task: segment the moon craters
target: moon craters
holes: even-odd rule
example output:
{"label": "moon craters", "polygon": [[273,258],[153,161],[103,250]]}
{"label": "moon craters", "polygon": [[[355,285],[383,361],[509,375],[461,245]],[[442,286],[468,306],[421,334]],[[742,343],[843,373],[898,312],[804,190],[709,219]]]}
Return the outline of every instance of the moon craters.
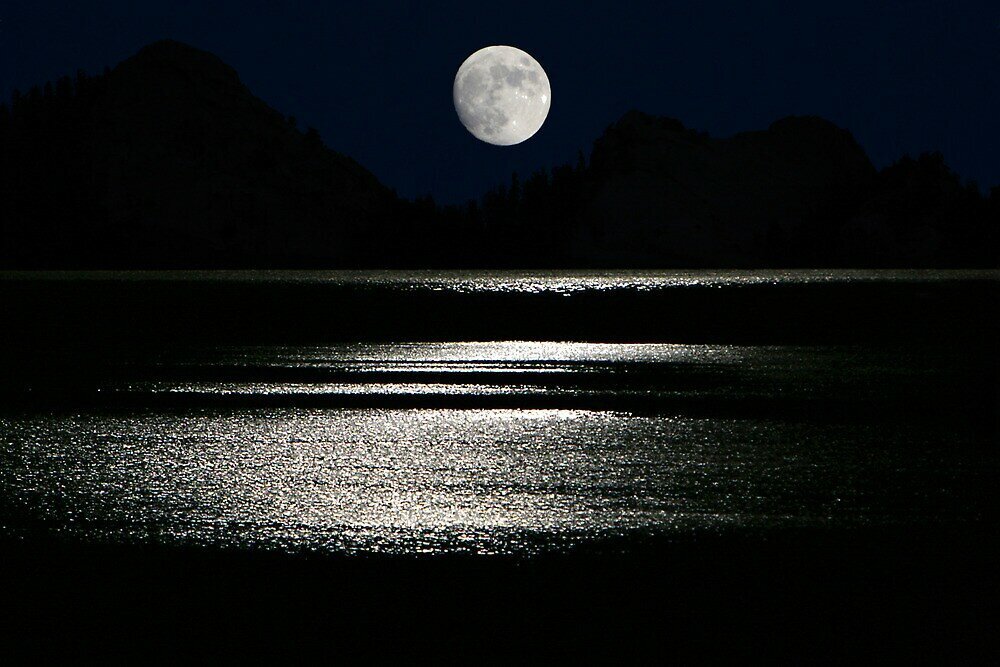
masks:
{"label": "moon craters", "polygon": [[495,145],[513,145],[524,141],[534,135],[545,121],[551,102],[550,84],[542,67],[527,53],[510,46],[491,46],[477,51],[464,62],[456,75],[453,90],[455,108],[463,125],[477,138]]}

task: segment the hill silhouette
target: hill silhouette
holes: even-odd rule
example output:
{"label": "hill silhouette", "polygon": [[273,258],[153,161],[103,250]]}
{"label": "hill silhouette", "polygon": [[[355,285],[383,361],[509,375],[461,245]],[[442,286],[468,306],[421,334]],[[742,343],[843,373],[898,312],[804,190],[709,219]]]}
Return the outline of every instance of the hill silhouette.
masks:
{"label": "hill silhouette", "polygon": [[850,133],[818,117],[792,117],[777,121],[766,130],[719,139],[684,127],[680,121],[630,111],[595,141],[589,163],[581,152],[576,162],[511,180],[463,206],[438,207],[430,198],[404,202],[355,161],[324,146],[316,130],[301,131],[294,122],[255,98],[229,66],[210,54],[171,40],[151,44],[103,75],[67,77],[15,96],[0,110],[0,265],[10,268],[361,267],[515,267],[996,266],[1000,222],[1000,187],[987,198],[948,169],[939,153],[906,158],[879,173]]}
{"label": "hill silhouette", "polygon": [[765,245],[779,229],[781,234],[816,233],[854,210],[875,176],[875,169],[850,134],[819,118],[788,118],[775,123],[767,131],[742,133],[727,139],[716,139],[685,129],[680,123],[632,112],[619,121],[595,145],[590,168],[596,184],[593,212],[595,220],[588,249],[592,253],[600,246],[613,245],[622,255],[671,256],[702,263],[721,256],[727,262],[764,261],[773,250]]}
{"label": "hill silhouette", "polygon": [[534,173],[523,184],[518,177],[488,193],[475,213],[512,254],[522,239],[532,239],[537,262],[555,261],[564,266],[725,267],[898,267],[997,266],[1000,223],[1000,187],[988,199],[949,170],[939,152],[904,159],[878,173],[850,133],[819,117],[790,117],[775,122],[767,130],[718,139],[684,127],[681,121],[630,111],[595,141],[589,166],[581,153],[576,163]]}
{"label": "hill silhouette", "polygon": [[3,261],[9,265],[216,265],[306,261],[345,262],[359,232],[390,215],[397,199],[366,170],[351,159],[324,148],[316,131],[300,132],[291,121],[251,95],[234,70],[212,55],[170,40],[154,43],[101,76],[65,79],[15,98],[0,135],[2,158]]}

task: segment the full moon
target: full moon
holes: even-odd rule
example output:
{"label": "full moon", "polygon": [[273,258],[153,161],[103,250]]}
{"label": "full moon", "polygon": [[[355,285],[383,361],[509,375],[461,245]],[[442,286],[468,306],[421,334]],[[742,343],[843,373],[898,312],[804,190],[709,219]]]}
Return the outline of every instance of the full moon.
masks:
{"label": "full moon", "polygon": [[494,145],[507,146],[521,143],[531,137],[540,129],[548,114],[551,103],[551,89],[547,75],[539,63],[527,53],[514,47],[498,45],[480,49],[467,58],[457,72],[453,86],[453,98],[456,111],[462,123],[476,138]]}

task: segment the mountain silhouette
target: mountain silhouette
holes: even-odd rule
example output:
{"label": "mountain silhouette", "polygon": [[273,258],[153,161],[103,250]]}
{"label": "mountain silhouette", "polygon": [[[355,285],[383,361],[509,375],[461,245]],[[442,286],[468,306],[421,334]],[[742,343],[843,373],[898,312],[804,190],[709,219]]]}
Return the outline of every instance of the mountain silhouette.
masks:
{"label": "mountain silhouette", "polygon": [[10,108],[0,104],[0,265],[10,268],[457,267],[996,266],[1000,221],[1000,187],[987,198],[950,171],[938,153],[906,158],[879,173],[849,132],[817,117],[785,117],[764,130],[718,139],[685,127],[680,121],[630,111],[595,140],[589,163],[581,151],[576,162],[510,180],[463,206],[439,207],[430,198],[404,202],[355,161],[325,147],[314,129],[303,130],[251,94],[233,69],[211,54],[174,41],[160,41],[97,77],[80,73],[12,97]]}
{"label": "mountain silhouette", "polygon": [[653,261],[659,257],[673,257],[689,263],[759,263],[767,259],[767,239],[778,230],[787,235],[814,234],[856,209],[864,192],[871,187],[877,172],[862,149],[849,133],[817,117],[792,117],[777,121],[767,131],[742,133],[726,139],[714,139],[684,127],[679,121],[653,117],[633,110],[611,127],[595,143],[591,160],[592,191],[590,242],[583,251],[595,256],[613,249],[621,256]]}
{"label": "mountain silhouette", "polygon": [[173,41],[161,41],[146,47],[99,78],[78,77],[75,92],[68,81],[15,100],[3,145],[4,260],[9,264],[62,263],[76,256],[81,264],[240,264],[311,258],[334,262],[346,261],[353,238],[391,213],[397,198],[354,160],[324,148],[315,131],[302,133],[289,120],[253,96],[231,68],[213,55]]}
{"label": "mountain silhouette", "polygon": [[481,220],[509,253],[516,253],[518,244],[530,238],[533,263],[555,262],[561,266],[690,267],[924,267],[997,266],[1000,225],[1000,188],[994,188],[989,199],[949,170],[939,152],[903,159],[879,173],[850,133],[819,117],[790,117],[776,121],[766,131],[745,132],[721,140],[685,127],[680,121],[629,111],[595,140],[589,166],[581,152],[576,164],[536,172],[522,182],[516,173],[509,182],[491,190],[466,218]]}

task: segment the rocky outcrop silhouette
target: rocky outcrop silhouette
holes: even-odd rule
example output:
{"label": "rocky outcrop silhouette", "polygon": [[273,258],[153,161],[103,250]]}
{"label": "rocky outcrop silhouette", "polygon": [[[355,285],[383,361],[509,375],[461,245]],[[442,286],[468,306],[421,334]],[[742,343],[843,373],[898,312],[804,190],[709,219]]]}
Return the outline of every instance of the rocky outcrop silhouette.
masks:
{"label": "rocky outcrop silhouette", "polygon": [[438,207],[431,198],[403,202],[354,161],[325,147],[314,129],[304,131],[251,94],[231,67],[209,53],[172,41],[160,41],[97,77],[80,74],[13,96],[10,107],[0,104],[0,266],[8,268],[441,267],[758,267],[997,266],[1000,223],[1000,187],[986,197],[951,171],[938,153],[906,158],[878,172],[850,133],[819,117],[788,117],[765,129],[719,139],[685,127],[680,121],[631,111],[609,127],[594,143],[590,158],[510,180],[464,206]]}
{"label": "rocky outcrop silhouette", "polygon": [[40,91],[15,99],[2,135],[3,258],[8,265],[246,265],[314,261],[342,263],[351,261],[358,238],[391,215],[398,205],[395,196],[356,162],[324,147],[315,131],[302,132],[288,119],[252,95],[233,70],[215,56],[174,41],[161,41],[146,47],[101,77],[79,76],[75,84],[68,80]]}
{"label": "rocky outcrop silhouette", "polygon": [[651,261],[658,257],[671,257],[683,263],[703,264],[720,261],[729,265],[766,262],[776,235],[821,234],[830,221],[842,218],[855,210],[877,175],[875,168],[849,133],[818,117],[792,117],[777,121],[767,131],[742,133],[722,140],[685,128],[679,121],[650,116],[633,110],[612,126],[595,142],[589,170],[593,200],[589,208],[589,239],[583,238],[581,253],[596,256],[610,252]]}
{"label": "rocky outcrop silhouette", "polygon": [[477,214],[514,253],[519,241],[530,238],[536,264],[556,262],[563,266],[692,267],[900,267],[997,266],[999,221],[996,189],[989,200],[947,168],[940,153],[903,159],[879,173],[850,133],[819,117],[789,117],[773,123],[767,130],[741,133],[729,138],[716,138],[684,127],[681,121],[630,111],[595,141],[589,165],[581,154],[575,166],[566,165],[533,174],[521,185],[519,177],[487,194]]}

